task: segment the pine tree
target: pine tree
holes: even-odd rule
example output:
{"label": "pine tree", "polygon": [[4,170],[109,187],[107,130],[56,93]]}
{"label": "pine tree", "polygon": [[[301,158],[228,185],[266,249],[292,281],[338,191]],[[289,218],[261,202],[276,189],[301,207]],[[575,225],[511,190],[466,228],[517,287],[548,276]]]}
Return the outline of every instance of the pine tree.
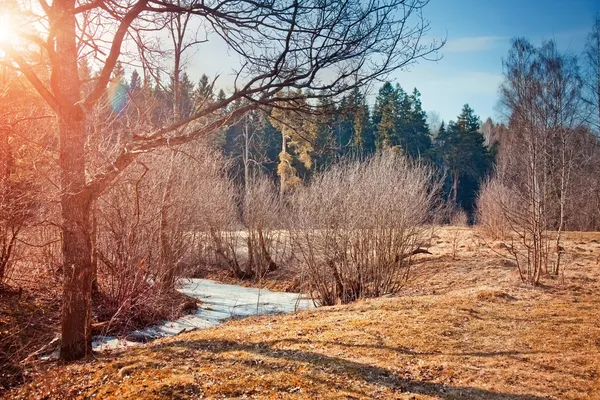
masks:
{"label": "pine tree", "polygon": [[411,96],[408,96],[411,107],[409,120],[406,126],[403,137],[404,138],[403,146],[408,154],[416,158],[428,155],[432,145],[432,143],[427,122],[427,116],[425,111],[423,111],[419,91],[415,88]]}
{"label": "pine tree", "polygon": [[111,107],[114,113],[119,114],[124,110],[127,104],[127,91],[124,78],[125,74],[124,68],[120,62],[118,62],[113,71],[112,77],[110,85],[108,89],[109,99]]}
{"label": "pine tree", "polygon": [[352,96],[344,96],[340,101],[337,112],[338,118],[335,131],[339,156],[346,156],[351,149],[351,145],[353,137],[353,130],[355,106],[355,102]]}
{"label": "pine tree", "polygon": [[317,110],[315,120],[315,132],[313,158],[315,170],[323,170],[333,162],[339,153],[338,142],[336,134],[340,120],[335,104],[329,99],[325,98],[320,98],[317,106]]}
{"label": "pine tree", "polygon": [[373,124],[375,128],[375,143],[378,150],[386,149],[394,146],[397,136],[397,121],[398,111],[397,92],[393,87],[390,82],[385,82],[383,86],[381,87],[377,96],[373,113]]}
{"label": "pine tree", "polygon": [[213,96],[214,96],[212,92],[211,84],[207,75],[203,74],[199,80],[194,95],[194,101],[197,108],[200,108],[204,106],[206,102],[212,100]]}
{"label": "pine tree", "polygon": [[219,103],[225,100],[227,97],[223,89],[220,89],[217,95],[217,96],[216,100],[218,104]]}
{"label": "pine tree", "polygon": [[357,88],[351,96],[351,102],[352,104],[351,111],[353,133],[352,140],[352,151],[357,155],[365,155],[373,153],[375,150],[375,143],[374,134],[371,122],[369,108],[366,102],[366,97]]}
{"label": "pine tree", "polygon": [[180,93],[179,102],[179,110],[181,118],[187,118],[191,116],[193,112],[195,107],[194,94],[195,90],[195,86],[189,77],[186,71],[183,71],[180,79],[179,86]]}
{"label": "pine tree", "polygon": [[452,201],[469,212],[473,211],[475,196],[481,181],[489,171],[492,163],[492,157],[488,149],[484,144],[484,138],[480,131],[479,117],[475,115],[474,110],[466,103],[456,122],[450,121],[447,131],[442,123],[437,139],[438,149],[438,158],[449,175],[451,182],[450,194]]}
{"label": "pine tree", "polygon": [[141,79],[138,72],[134,69],[131,75],[129,85],[129,89],[131,93],[133,93],[141,89],[142,84],[141,83]]}
{"label": "pine tree", "polygon": [[407,94],[399,84],[394,89],[390,83],[386,82],[379,91],[373,113],[373,125],[375,132],[375,140],[377,149],[400,147],[404,153],[415,158],[421,157],[429,154],[432,144],[427,123],[427,117],[420,100],[420,94],[416,88],[411,95]]}

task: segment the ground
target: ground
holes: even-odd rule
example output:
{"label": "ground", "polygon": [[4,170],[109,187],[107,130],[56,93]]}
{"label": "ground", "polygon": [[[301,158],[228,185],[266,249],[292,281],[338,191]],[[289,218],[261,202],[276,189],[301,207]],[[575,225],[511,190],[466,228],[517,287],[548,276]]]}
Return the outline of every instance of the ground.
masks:
{"label": "ground", "polygon": [[600,266],[596,263],[600,250],[600,234],[570,234],[565,243],[566,271],[558,279],[544,279],[542,287],[532,288],[520,282],[515,265],[502,255],[502,245],[485,241],[474,230],[453,228],[438,231],[433,239],[432,255],[418,255],[410,282],[398,296],[362,301],[346,306],[327,307],[288,315],[256,317],[232,321],[214,328],[196,331],[157,341],[145,347],[65,365],[48,364],[36,370],[32,381],[5,394],[12,399],[48,398],[123,398],[127,399],[184,398],[254,398],[509,399],[600,399]]}

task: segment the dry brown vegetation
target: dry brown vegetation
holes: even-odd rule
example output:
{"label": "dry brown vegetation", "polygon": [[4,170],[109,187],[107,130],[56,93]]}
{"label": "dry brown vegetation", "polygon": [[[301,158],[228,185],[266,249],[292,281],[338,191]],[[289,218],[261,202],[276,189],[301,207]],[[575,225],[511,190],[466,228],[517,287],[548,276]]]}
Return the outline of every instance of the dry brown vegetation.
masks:
{"label": "dry brown vegetation", "polygon": [[342,304],[361,299],[396,293],[409,275],[410,258],[413,252],[422,246],[428,229],[423,225],[435,208],[439,186],[434,183],[432,170],[387,151],[365,162],[351,162],[334,167],[324,173],[314,176],[310,184],[297,190],[291,202],[293,219],[290,235],[300,262],[300,272],[312,297],[322,305]]}
{"label": "dry brown vegetation", "polygon": [[543,278],[541,287],[533,288],[520,282],[516,267],[510,259],[502,242],[487,242],[469,228],[443,228],[431,237],[431,255],[418,255],[412,267],[413,275],[399,296],[362,301],[350,305],[329,307],[282,316],[269,316],[233,321],[216,328],[188,333],[120,354],[99,356],[95,359],[68,365],[40,365],[30,371],[35,377],[31,383],[6,394],[7,398],[19,399],[42,398],[245,398],[518,399],[592,399],[600,397],[600,269],[597,260],[600,249],[600,233],[570,233],[565,237],[564,276],[552,279]]}

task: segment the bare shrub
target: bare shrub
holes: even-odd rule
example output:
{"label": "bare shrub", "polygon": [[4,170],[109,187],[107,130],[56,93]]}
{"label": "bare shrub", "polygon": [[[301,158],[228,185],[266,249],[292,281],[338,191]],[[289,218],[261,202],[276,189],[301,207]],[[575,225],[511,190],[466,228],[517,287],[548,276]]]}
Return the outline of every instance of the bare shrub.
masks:
{"label": "bare shrub", "polygon": [[460,227],[465,227],[469,225],[469,218],[467,212],[461,208],[457,208],[451,213],[450,218],[450,225]]}
{"label": "bare shrub", "polygon": [[138,325],[153,322],[157,316],[153,315],[152,299],[158,290],[152,286],[159,280],[157,267],[160,259],[159,234],[158,225],[148,214],[147,204],[142,196],[144,180],[148,172],[147,168],[139,165],[127,174],[99,199],[95,209],[95,215],[97,223],[97,233],[95,255],[99,258],[97,280],[103,303],[102,314],[97,317],[101,321],[111,320],[124,329]]}
{"label": "bare shrub", "polygon": [[266,274],[279,268],[282,257],[286,254],[287,236],[282,230],[281,218],[283,206],[277,189],[272,181],[264,175],[256,175],[247,184],[244,199],[243,223],[247,231],[246,243],[247,259],[244,270],[236,271],[236,275],[240,278],[261,278]]}
{"label": "bare shrub", "polygon": [[62,244],[61,233],[59,227],[50,223],[36,223],[25,230],[19,238],[19,256],[20,262],[17,262],[14,267],[15,271],[10,278],[18,284],[28,282],[35,282],[38,289],[43,287],[55,289],[60,287],[62,283],[62,269],[63,265],[61,252],[62,248]]}
{"label": "bare shrub", "polygon": [[[231,254],[236,209],[233,184],[227,179],[222,157],[205,142],[196,143],[149,154],[141,158],[139,163],[131,167],[98,200],[95,208],[96,228],[96,253],[98,260],[98,284],[103,308],[100,320],[113,319],[122,329],[150,323],[170,316],[177,307],[168,307],[170,298],[174,298],[174,285],[183,272],[183,268],[196,263],[199,249],[203,253],[212,253],[215,259],[221,254],[229,263],[233,258]],[[169,174],[163,174],[165,166],[169,169]]]}
{"label": "bare shrub", "polygon": [[24,183],[7,180],[0,180],[0,284],[2,284],[9,275],[14,262],[18,258],[21,248],[18,241],[24,229],[34,221],[34,216],[36,205],[31,185]]}
{"label": "bare shrub", "polygon": [[341,164],[315,176],[309,185],[298,189],[292,199],[293,226],[291,232],[293,243],[301,258],[302,272],[315,299],[322,304],[346,303],[361,298],[374,297],[398,291],[408,276],[411,256],[427,239],[425,223],[434,204],[439,186],[434,183],[432,169],[420,164],[409,162],[406,158],[392,152],[378,154],[366,162],[353,161]]}
{"label": "bare shrub", "polygon": [[191,270],[196,270],[205,265],[215,265],[229,269],[234,272],[241,269],[239,260],[236,251],[241,240],[238,231],[240,227],[238,215],[238,202],[239,194],[234,184],[228,179],[222,161],[210,165],[200,166],[203,172],[194,183],[195,187],[193,200],[195,216],[190,226],[190,232],[193,237],[193,244],[187,263]]}
{"label": "bare shrub", "polygon": [[509,188],[496,178],[492,178],[483,183],[480,189],[476,202],[476,223],[485,235],[494,239],[506,239],[510,233],[511,229],[509,222],[506,217],[504,207],[513,208],[517,206]]}

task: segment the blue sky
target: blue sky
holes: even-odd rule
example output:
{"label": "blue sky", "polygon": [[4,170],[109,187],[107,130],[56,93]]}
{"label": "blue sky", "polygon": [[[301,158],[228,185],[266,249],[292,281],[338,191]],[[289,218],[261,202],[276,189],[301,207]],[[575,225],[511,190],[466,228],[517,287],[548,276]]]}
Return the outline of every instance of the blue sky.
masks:
{"label": "blue sky", "polygon": [[[484,121],[488,116],[497,121],[504,118],[496,108],[498,87],[502,80],[502,59],[508,52],[511,38],[524,36],[538,46],[545,39],[555,39],[561,51],[567,51],[578,54],[582,51],[586,37],[592,26],[595,15],[600,12],[600,0],[432,0],[424,9],[424,17],[430,21],[429,38],[447,38],[446,46],[441,51],[443,58],[437,62],[423,61],[411,67],[409,71],[396,71],[389,79],[397,82],[409,93],[415,87],[421,92],[423,108],[428,112],[435,111],[447,122],[456,118],[464,104],[468,103]],[[189,60],[187,71],[196,82],[203,72],[210,76],[221,75],[216,86],[228,89],[231,85],[233,66],[238,65],[237,58],[218,37],[212,35],[209,41],[199,47]]]}
{"label": "blue sky", "polygon": [[498,87],[502,79],[502,58],[506,56],[512,37],[524,36],[537,45],[544,39],[556,39],[560,50],[579,54],[583,49],[586,37],[592,26],[594,17],[600,10],[600,0],[431,0],[424,10],[424,14],[431,24],[430,37],[447,37],[447,44],[442,50],[443,58],[438,62],[422,62],[411,67],[410,71],[397,72],[391,77],[408,91],[415,87],[421,92],[423,106],[426,111],[437,111],[444,120],[455,119],[464,104],[468,103],[484,121],[489,116],[496,120],[501,119],[502,115],[496,108]]}

